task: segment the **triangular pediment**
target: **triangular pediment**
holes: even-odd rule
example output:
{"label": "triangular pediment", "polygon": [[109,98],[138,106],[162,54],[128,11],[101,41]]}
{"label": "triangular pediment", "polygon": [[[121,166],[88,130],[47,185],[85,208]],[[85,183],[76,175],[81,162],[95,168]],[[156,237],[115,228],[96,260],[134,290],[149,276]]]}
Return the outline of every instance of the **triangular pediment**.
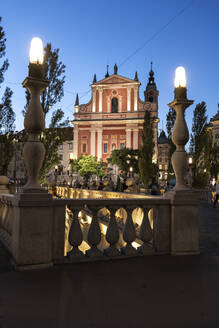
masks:
{"label": "triangular pediment", "polygon": [[91,85],[95,85],[95,86],[99,85],[112,84],[125,84],[123,83],[130,84],[140,84],[140,82],[124,77],[120,75],[115,74],[113,75],[108,77],[97,82]]}

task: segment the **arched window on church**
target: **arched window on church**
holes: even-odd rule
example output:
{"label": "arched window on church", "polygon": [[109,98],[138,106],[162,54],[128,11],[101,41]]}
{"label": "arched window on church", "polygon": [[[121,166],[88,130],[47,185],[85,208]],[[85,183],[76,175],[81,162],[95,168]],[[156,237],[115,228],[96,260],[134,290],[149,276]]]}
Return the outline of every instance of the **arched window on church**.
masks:
{"label": "arched window on church", "polygon": [[113,113],[117,113],[118,111],[118,100],[115,96],[113,99],[112,97],[111,106],[111,112]]}
{"label": "arched window on church", "polygon": [[114,142],[112,145],[112,150],[115,150],[116,148],[116,144]]}

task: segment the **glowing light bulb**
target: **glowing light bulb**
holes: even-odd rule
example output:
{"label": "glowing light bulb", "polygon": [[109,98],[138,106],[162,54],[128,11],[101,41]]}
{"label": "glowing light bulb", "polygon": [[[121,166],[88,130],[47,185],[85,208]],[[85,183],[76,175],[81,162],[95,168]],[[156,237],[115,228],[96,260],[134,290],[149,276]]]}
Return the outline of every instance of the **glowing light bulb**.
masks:
{"label": "glowing light bulb", "polygon": [[180,66],[176,68],[175,73],[175,80],[174,82],[175,88],[182,87],[186,88],[186,75],[184,67]]}
{"label": "glowing light bulb", "polygon": [[192,164],[193,160],[192,157],[189,157],[189,164]]}
{"label": "glowing light bulb", "polygon": [[34,37],[31,41],[30,51],[29,56],[30,63],[37,64],[43,64],[43,44],[41,39],[37,37]]}

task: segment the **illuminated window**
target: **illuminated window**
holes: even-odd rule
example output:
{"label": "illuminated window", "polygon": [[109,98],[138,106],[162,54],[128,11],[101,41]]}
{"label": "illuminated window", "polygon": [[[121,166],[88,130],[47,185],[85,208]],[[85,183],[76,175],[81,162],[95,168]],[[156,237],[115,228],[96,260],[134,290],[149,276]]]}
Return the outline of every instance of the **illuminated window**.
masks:
{"label": "illuminated window", "polygon": [[117,113],[118,111],[118,100],[115,96],[113,99],[112,97],[111,106],[111,112],[113,113]]}
{"label": "illuminated window", "polygon": [[108,144],[106,143],[103,144],[104,148],[103,146],[104,150],[104,153],[108,153]]}
{"label": "illuminated window", "polygon": [[82,153],[86,153],[87,151],[87,144],[86,143],[82,143]]}
{"label": "illuminated window", "polygon": [[161,170],[162,169],[162,165],[159,165],[159,169]]}

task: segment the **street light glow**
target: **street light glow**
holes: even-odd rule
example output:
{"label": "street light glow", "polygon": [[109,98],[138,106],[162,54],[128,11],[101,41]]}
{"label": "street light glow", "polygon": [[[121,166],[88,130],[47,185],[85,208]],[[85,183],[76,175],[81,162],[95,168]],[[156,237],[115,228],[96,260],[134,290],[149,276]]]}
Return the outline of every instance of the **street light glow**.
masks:
{"label": "street light glow", "polygon": [[43,64],[43,44],[41,39],[37,37],[34,37],[31,41],[29,56],[30,63],[37,64]]}
{"label": "street light glow", "polygon": [[186,88],[186,75],[184,67],[180,66],[176,68],[175,73],[175,78],[174,82],[175,88],[182,87]]}

